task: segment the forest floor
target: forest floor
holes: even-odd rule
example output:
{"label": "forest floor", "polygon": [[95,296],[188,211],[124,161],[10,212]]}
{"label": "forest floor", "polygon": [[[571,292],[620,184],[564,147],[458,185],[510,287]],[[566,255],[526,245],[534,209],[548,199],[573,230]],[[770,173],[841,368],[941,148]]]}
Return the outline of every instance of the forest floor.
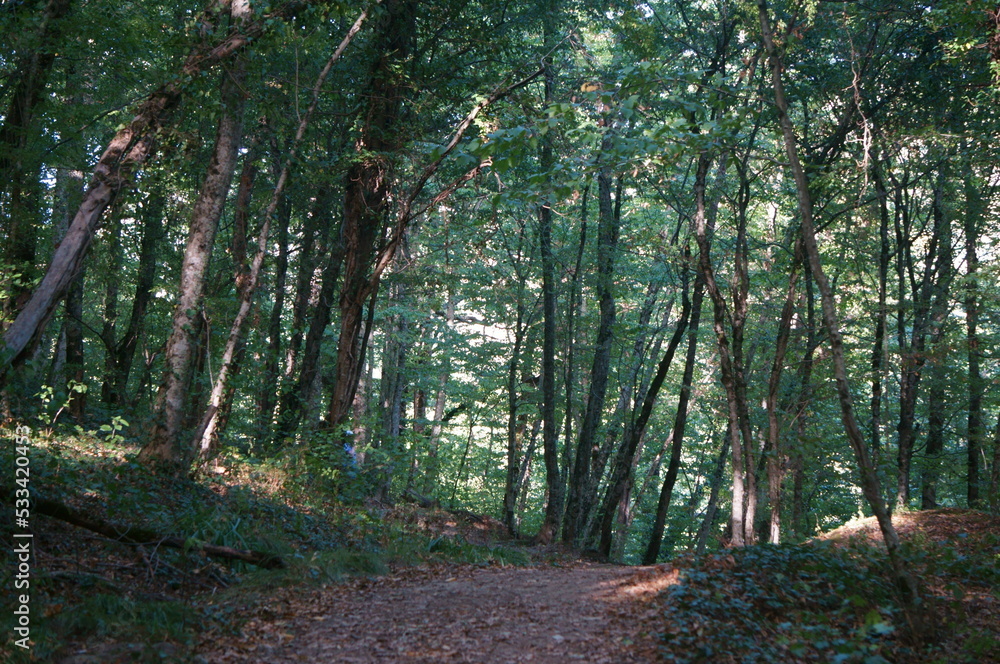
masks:
{"label": "forest floor", "polygon": [[410,568],[376,579],[359,581],[307,594],[283,593],[270,607],[271,617],[250,619],[240,635],[205,644],[198,650],[207,661],[220,663],[333,662],[348,664],[404,663],[409,664],[460,663],[497,664],[515,663],[554,664],[577,661],[595,664],[622,664],[655,661],[655,641],[642,614],[650,608],[649,600],[660,589],[657,578],[647,570],[579,561],[526,567],[479,567],[465,564]]}

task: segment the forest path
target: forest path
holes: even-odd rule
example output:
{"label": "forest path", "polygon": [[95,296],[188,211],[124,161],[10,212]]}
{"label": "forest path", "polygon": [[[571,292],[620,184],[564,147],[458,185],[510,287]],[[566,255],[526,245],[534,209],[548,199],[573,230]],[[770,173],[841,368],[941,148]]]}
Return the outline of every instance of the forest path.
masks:
{"label": "forest path", "polygon": [[655,594],[671,576],[661,570],[575,562],[564,566],[484,568],[467,565],[406,570],[394,575],[324,589],[312,598],[287,598],[288,606],[272,605],[272,618],[251,620],[241,640],[233,641],[207,656],[213,662],[403,663],[408,664],[457,663],[498,664],[579,662],[621,664],[652,661],[656,646],[651,635],[644,634],[642,617],[650,610],[643,600]]}

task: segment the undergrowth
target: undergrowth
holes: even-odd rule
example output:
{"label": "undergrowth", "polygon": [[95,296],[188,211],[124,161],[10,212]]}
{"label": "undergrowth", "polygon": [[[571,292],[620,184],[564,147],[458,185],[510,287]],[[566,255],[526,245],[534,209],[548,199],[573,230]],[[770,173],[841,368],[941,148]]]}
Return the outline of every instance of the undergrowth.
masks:
{"label": "undergrowth", "polygon": [[843,547],[820,541],[796,545],[760,545],[676,561],[681,582],[665,590],[658,599],[662,619],[661,656],[673,664],[719,663],[776,663],[821,662],[835,664],[951,664],[999,661],[1000,645],[993,630],[977,626],[965,613],[965,593],[973,589],[996,593],[998,545],[995,536],[985,536],[973,547],[962,548],[925,541],[911,542],[905,551],[906,560],[925,582],[924,608],[937,630],[914,638],[907,634],[899,595],[893,583],[885,550],[858,542]]}

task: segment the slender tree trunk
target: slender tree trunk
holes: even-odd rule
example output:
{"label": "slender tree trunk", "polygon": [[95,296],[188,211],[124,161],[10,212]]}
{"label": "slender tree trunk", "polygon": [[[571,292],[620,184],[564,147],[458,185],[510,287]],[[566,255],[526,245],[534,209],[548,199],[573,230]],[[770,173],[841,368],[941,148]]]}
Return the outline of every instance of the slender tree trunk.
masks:
{"label": "slender tree trunk", "polygon": [[881,449],[881,435],[882,419],[881,412],[883,396],[883,365],[885,354],[885,340],[887,329],[887,291],[890,250],[888,227],[889,223],[888,198],[880,162],[877,155],[873,155],[873,180],[878,201],[880,222],[879,229],[880,245],[878,279],[878,306],[875,316],[875,337],[872,350],[871,369],[872,373],[871,404],[871,446],[874,462],[877,468]]}
{"label": "slender tree trunk", "polygon": [[112,215],[112,223],[108,229],[109,233],[107,264],[102,266],[106,275],[103,323],[101,335],[105,356],[105,379],[102,385],[102,401],[109,403],[113,397],[103,389],[105,385],[110,388],[114,383],[114,377],[117,372],[116,335],[120,279],[122,269],[121,216],[121,206],[119,203]]}
{"label": "slender tree trunk", "polygon": [[[451,361],[449,357],[445,362],[438,380],[438,388],[435,395],[433,419],[428,438],[427,458],[425,463],[423,489],[425,495],[430,495],[437,484],[440,470],[439,449],[444,420],[447,391],[447,386],[451,377]],[[446,307],[445,317],[449,326],[455,321],[455,299],[449,291]],[[447,248],[446,250],[446,264],[447,262]]]}
{"label": "slender tree trunk", "polygon": [[114,346],[114,370],[112,375],[106,376],[102,389],[102,400],[110,405],[124,405],[127,401],[126,391],[139,340],[143,333],[147,311],[150,303],[156,274],[158,246],[163,235],[162,216],[166,201],[166,195],[158,191],[152,193],[142,207],[142,218],[143,222],[135,289],[128,324],[125,331]]}
{"label": "slender tree trunk", "polygon": [[580,229],[575,264],[571,275],[566,326],[566,357],[564,365],[564,374],[565,408],[563,424],[564,436],[564,467],[569,471],[567,506],[564,516],[562,538],[564,542],[571,542],[575,536],[575,514],[581,511],[573,501],[579,501],[579,497],[575,494],[577,483],[575,476],[575,461],[572,455],[573,428],[575,415],[575,396],[576,386],[574,385],[576,353],[576,320],[582,304],[582,292],[580,281],[586,244],[588,224],[590,181],[588,180],[582,196]]}
{"label": "slender tree trunk", "polygon": [[[610,368],[612,336],[616,315],[616,308],[612,286],[615,274],[615,258],[620,228],[620,206],[614,206],[612,199],[612,174],[606,165],[598,174],[599,223],[598,228],[596,290],[600,312],[592,368],[590,374],[590,388],[584,418],[581,424],[574,465],[568,488],[567,510],[563,540],[572,542],[584,528],[589,509],[586,499],[594,492],[591,487],[592,477],[590,469],[597,431],[604,412],[604,405]],[[603,150],[610,151],[613,138],[609,133],[604,139]]]}
{"label": "slender tree trunk", "polygon": [[921,510],[937,509],[937,485],[940,474],[941,457],[944,447],[944,435],[946,404],[945,386],[946,372],[941,357],[932,362],[930,369],[928,396],[928,431],[925,449],[921,491]]}
{"label": "slender tree trunk", "polygon": [[[292,308],[291,333],[286,350],[282,385],[287,387],[287,383],[295,376],[298,368],[299,356],[307,326],[306,318],[307,310],[316,306],[318,289],[317,282],[317,267],[329,249],[327,246],[331,228],[333,224],[330,210],[334,200],[334,193],[331,187],[322,187],[316,195],[314,204],[305,222],[296,279],[295,296]],[[261,430],[266,429],[265,420],[269,421],[274,417],[274,412],[265,412],[261,407]]]}
{"label": "slender tree trunk", "polygon": [[[503,506],[503,522],[512,538],[517,536],[515,518],[516,512],[518,471],[521,455],[523,432],[527,414],[519,412],[522,400],[520,396],[518,375],[522,359],[522,346],[526,332],[524,296],[525,280],[518,275],[516,302],[516,315],[514,329],[514,341],[511,358],[508,363],[507,380],[507,468]],[[523,227],[521,237],[523,241]],[[518,256],[520,259],[520,246]]]}
{"label": "slender tree trunk", "polygon": [[[205,277],[211,256],[215,235],[233,176],[242,130],[242,117],[245,104],[242,85],[245,78],[245,65],[240,57],[237,62],[222,78],[221,95],[223,107],[217,130],[214,150],[200,192],[193,209],[188,240],[181,271],[180,293],[173,317],[173,327],[165,354],[166,372],[154,408],[154,419],[149,440],[139,456],[144,462],[172,467],[177,472],[186,472],[195,452],[182,437],[183,417],[189,406],[188,391],[195,342],[191,333],[201,308]],[[249,16],[249,7],[240,0],[233,3],[233,19],[244,20]]]}
{"label": "slender tree trunk", "polygon": [[741,422],[745,408],[740,405],[740,391],[737,386],[737,369],[734,363],[733,345],[728,332],[734,328],[733,321],[722,293],[717,284],[711,258],[708,223],[705,202],[706,179],[712,156],[703,152],[699,157],[696,172],[694,189],[696,210],[693,222],[695,235],[699,249],[698,263],[701,277],[705,284],[706,291],[713,303],[714,327],[719,352],[721,380],[726,394],[727,404],[728,432],[733,457],[732,468],[732,505],[731,518],[732,542],[735,546],[747,545],[747,534],[753,532],[753,523],[746,524],[748,487],[747,474],[752,465],[748,453],[749,438],[742,438],[744,428]]}
{"label": "slender tree trunk", "polygon": [[903,362],[903,376],[900,393],[900,418],[897,462],[898,472],[896,506],[901,509],[909,506],[910,494],[912,457],[916,438],[915,420],[918,391],[927,357],[926,353],[928,333],[935,340],[940,334],[944,316],[949,307],[948,300],[952,259],[950,221],[946,217],[943,200],[944,172],[939,174],[933,193],[932,213],[934,222],[921,282],[913,287],[915,303],[910,343]]}
{"label": "slender tree trunk", "polygon": [[[210,456],[217,426],[217,414],[222,405],[229,375],[238,369],[238,359],[243,341],[243,328],[250,312],[267,250],[270,224],[276,212],[284,199],[284,192],[301,142],[318,103],[320,90],[333,66],[358,32],[367,16],[367,10],[362,12],[318,76],[313,88],[311,104],[299,123],[288,157],[278,177],[258,235],[257,251],[249,270],[237,282],[237,290],[240,301],[240,307],[233,321],[216,380],[206,411],[195,435],[193,445],[199,449],[202,459]],[[279,263],[275,302],[280,325],[280,312],[283,304],[285,271],[287,267],[287,254]],[[280,221],[283,227],[284,245],[287,249],[287,216],[283,215]],[[277,360],[277,348],[273,352],[275,368]],[[276,368],[273,373],[276,380]]]}
{"label": "slender tree trunk", "polygon": [[964,216],[966,273],[964,297],[968,370],[968,392],[969,398],[967,436],[967,504],[969,508],[977,508],[981,505],[979,457],[982,452],[983,428],[982,403],[984,391],[984,381],[981,370],[981,354],[979,331],[979,309],[978,284],[979,262],[977,248],[980,224],[984,214],[984,203],[968,155],[964,158],[963,173],[965,196],[965,212]]}
{"label": "slender tree trunk", "polygon": [[299,362],[299,373],[295,384],[282,396],[274,442],[292,436],[298,428],[311,400],[313,386],[319,374],[320,353],[323,339],[326,329],[329,324],[334,303],[336,289],[343,262],[343,247],[338,243],[333,247],[322,271],[320,288]]}
{"label": "slender tree trunk", "polygon": [[[402,457],[400,438],[402,431],[404,396],[408,382],[406,362],[411,344],[408,315],[404,310],[390,318],[385,339],[385,347],[382,357],[382,374],[380,388],[380,430],[376,440],[383,453],[378,483],[375,489],[377,499],[383,502],[389,502],[390,490],[396,467],[400,462]],[[407,290],[401,281],[391,286],[387,306],[398,311],[404,309],[408,302]],[[402,259],[402,254],[397,254],[397,260]]]}
{"label": "slender tree trunk", "polygon": [[869,451],[855,417],[835,299],[832,290],[822,267],[812,215],[812,202],[807,175],[799,159],[795,130],[788,113],[782,79],[782,62],[775,46],[769,20],[766,0],[758,0],[758,10],[763,40],[770,63],[775,102],[790,168],[795,180],[804,247],[811,273],[820,293],[823,318],[827,330],[838,396],[841,406],[842,420],[860,470],[863,492],[877,519],[903,599],[904,605],[913,635],[920,635],[923,621],[920,591],[915,578],[901,555],[899,538],[882,498],[880,482],[870,458]]}
{"label": "slender tree trunk", "polygon": [[992,443],[992,466],[989,485],[989,504],[991,511],[995,514],[1000,514],[1000,418],[999,416],[994,431]]}
{"label": "slender tree trunk", "polygon": [[[691,313],[688,329],[688,343],[684,370],[673,427],[669,435],[671,452],[666,475],[660,491],[656,512],[650,537],[643,559],[643,564],[648,565],[655,564],[661,549],[665,525],[673,491],[679,472],[689,406],[693,385],[693,377],[697,356],[697,340],[704,294],[704,285],[700,277],[695,281],[694,294],[690,305]],[[687,289],[688,277],[685,276],[684,298],[687,299]]]}
{"label": "slender tree trunk", "polygon": [[[564,483],[559,461],[555,403],[556,397],[555,371],[556,318],[555,268],[551,237],[552,223],[552,211],[548,204],[543,204],[538,213],[539,220],[540,250],[542,263],[543,315],[542,371],[540,385],[541,391],[543,455],[545,464],[548,493],[543,524],[536,538],[540,544],[549,544],[556,537],[562,515],[564,499]],[[551,158],[551,144],[547,149]],[[548,88],[549,82],[548,76],[545,82]]]}
{"label": "slender tree trunk", "polygon": [[695,551],[697,555],[703,554],[706,548],[709,535],[714,527],[718,511],[719,497],[723,481],[726,461],[729,456],[731,437],[727,435],[723,437],[723,445],[716,461],[716,465],[710,480],[710,495],[703,519],[696,536]]}
{"label": "slender tree trunk", "polygon": [[622,445],[617,454],[601,511],[599,551],[606,557],[610,556],[613,540],[613,526],[618,506],[630,483],[630,476],[637,450],[643,437],[659,392],[671,365],[675,352],[682,339],[690,318],[691,310],[690,303],[686,301],[667,348],[658,366],[657,371],[645,395],[637,417],[626,425]]}
{"label": "slender tree trunk", "polygon": [[767,443],[768,498],[770,506],[770,513],[768,541],[772,544],[779,544],[781,532],[781,490],[784,477],[785,455],[781,445],[778,411],[778,395],[784,366],[784,362],[790,339],[792,318],[795,312],[796,288],[799,274],[798,267],[802,259],[802,250],[801,241],[797,240],[795,244],[793,263],[786,296],[778,326],[775,351],[768,382],[768,390],[765,402],[768,423]]}
{"label": "slender tree trunk", "polygon": [[818,346],[813,282],[808,270],[804,270],[806,309],[806,348],[797,373],[799,388],[795,403],[793,417],[795,424],[797,445],[792,452],[793,487],[792,519],[795,533],[801,536],[807,535],[804,492],[805,474],[805,455],[803,451],[805,442],[808,410],[812,396],[812,386],[811,381],[815,350]]}
{"label": "slender tree trunk", "polygon": [[[160,128],[169,124],[172,113],[184,97],[184,82],[213,67],[244,48],[251,39],[263,33],[265,22],[248,22],[240,29],[231,30],[218,44],[200,44],[193,48],[177,76],[150,95],[141,103],[133,120],[116,134],[103,153],[94,170],[94,175],[63,241],[56,250],[43,279],[3,337],[3,348],[0,352],[0,375],[4,374],[13,363],[22,361],[40,338],[46,323],[78,272],[105,210],[121,188],[127,183],[130,171],[143,163],[152,152],[155,137]],[[212,26],[225,17],[222,12],[229,9],[227,3],[214,3],[200,18],[205,25]],[[280,19],[282,9],[270,15],[270,19]],[[234,0],[236,8],[244,6],[243,0]]]}
{"label": "slender tree trunk", "polygon": [[[552,246],[552,201],[542,201],[538,209],[539,243],[542,268],[543,314],[542,368],[541,386],[542,400],[542,427],[543,453],[548,491],[544,519],[535,540],[542,544],[548,544],[557,537],[565,501],[565,479],[559,466],[558,437],[556,418],[555,350],[556,346],[556,291],[555,262]],[[542,10],[544,58],[549,58],[548,52],[555,46],[558,0],[544,0]],[[549,173],[555,164],[552,132],[544,135],[541,140],[539,163],[542,173]],[[555,84],[555,72],[550,61],[546,59],[543,63],[544,73],[544,101],[547,106],[553,99]]]}
{"label": "slender tree trunk", "polygon": [[37,108],[43,101],[46,83],[62,39],[64,18],[71,12],[72,0],[47,0],[38,16],[31,15],[35,35],[34,48],[23,56],[11,78],[13,82],[9,105],[0,125],[0,237],[4,237],[2,262],[8,274],[20,274],[20,279],[6,285],[7,296],[2,304],[0,325],[4,325],[18,313],[29,295],[27,284],[33,282],[37,272],[36,247],[37,233],[34,226],[38,216],[39,204],[38,166],[42,157],[31,152],[30,142],[39,129],[35,120]]}

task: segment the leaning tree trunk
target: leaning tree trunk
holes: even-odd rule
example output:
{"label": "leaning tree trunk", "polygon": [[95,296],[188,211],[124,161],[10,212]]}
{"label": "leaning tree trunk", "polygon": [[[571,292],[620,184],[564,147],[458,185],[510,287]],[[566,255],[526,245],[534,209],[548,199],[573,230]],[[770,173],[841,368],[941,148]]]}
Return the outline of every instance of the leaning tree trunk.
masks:
{"label": "leaning tree trunk", "polygon": [[[184,82],[201,74],[243,49],[251,39],[264,33],[265,21],[254,21],[228,32],[218,44],[200,44],[192,49],[178,75],[150,95],[141,103],[133,120],[115,134],[95,167],[93,178],[82,200],[64,240],[55,251],[45,276],[3,337],[3,347],[0,351],[0,375],[4,375],[12,364],[23,361],[42,334],[46,323],[81,268],[88,249],[107,207],[129,180],[130,171],[143,163],[152,152],[155,138],[161,128],[169,123],[172,114],[185,96]],[[212,8],[203,13],[200,19],[209,29],[225,17],[225,3],[213,3]],[[267,17],[271,19],[280,18],[284,8]],[[234,10],[245,6],[244,0],[236,0]]]}
{"label": "leaning tree trunk", "polygon": [[[666,475],[662,484],[653,525],[646,551],[643,557],[643,564],[648,565],[655,564],[660,552],[666,522],[666,518],[675,484],[678,477],[689,406],[693,384],[694,369],[697,355],[697,339],[704,294],[704,286],[701,279],[697,277],[693,296],[690,306],[691,313],[688,328],[688,343],[682,380],[673,427],[669,435],[671,451]],[[684,298],[687,299],[687,285],[689,278],[685,276]]]}
{"label": "leaning tree trunk", "polygon": [[849,384],[842,338],[833,292],[822,266],[812,214],[812,202],[807,175],[799,159],[797,140],[785,97],[782,79],[783,64],[774,44],[766,0],[758,0],[758,11],[762,36],[771,67],[774,98],[790,168],[795,182],[803,242],[808,263],[813,278],[820,292],[823,320],[827,329],[836,385],[844,426],[859,467],[863,492],[877,519],[903,599],[904,606],[913,635],[919,635],[923,624],[920,591],[916,580],[902,556],[899,537],[882,497],[880,481],[870,457],[868,448],[854,414],[853,400]]}
{"label": "leaning tree trunk", "polygon": [[618,507],[629,486],[630,475],[639,445],[643,437],[656,400],[671,365],[676,349],[682,339],[690,318],[690,303],[686,302],[667,348],[657,367],[657,371],[647,390],[637,416],[626,423],[623,441],[615,459],[601,511],[598,549],[603,556],[609,557],[613,543],[613,529]]}
{"label": "leaning tree trunk", "polygon": [[[238,295],[240,299],[240,306],[231,327],[216,380],[209,401],[208,406],[192,442],[204,459],[210,456],[218,421],[218,412],[222,405],[230,374],[235,373],[239,351],[242,347],[243,329],[250,312],[267,249],[270,225],[280,203],[284,200],[283,196],[301,142],[318,103],[320,90],[332,68],[360,29],[367,16],[367,9],[360,15],[332,55],[319,75],[313,88],[311,104],[300,121],[287,158],[278,178],[258,234],[257,251],[245,279],[238,279]],[[282,221],[287,228],[287,218]]]}
{"label": "leaning tree trunk", "polygon": [[[242,132],[242,119],[245,102],[242,85],[245,80],[245,62],[239,57],[236,64],[223,76],[220,93],[223,107],[217,130],[214,150],[198,197],[193,208],[187,245],[181,269],[180,293],[173,317],[172,331],[167,343],[165,357],[166,371],[154,407],[154,420],[149,439],[139,456],[144,462],[172,467],[175,472],[186,472],[195,451],[182,436],[183,419],[189,405],[188,392],[195,341],[192,337],[195,321],[201,309],[205,277],[214,244],[215,234],[232,180]],[[233,19],[244,20],[249,16],[249,6],[239,1],[232,6]]]}

